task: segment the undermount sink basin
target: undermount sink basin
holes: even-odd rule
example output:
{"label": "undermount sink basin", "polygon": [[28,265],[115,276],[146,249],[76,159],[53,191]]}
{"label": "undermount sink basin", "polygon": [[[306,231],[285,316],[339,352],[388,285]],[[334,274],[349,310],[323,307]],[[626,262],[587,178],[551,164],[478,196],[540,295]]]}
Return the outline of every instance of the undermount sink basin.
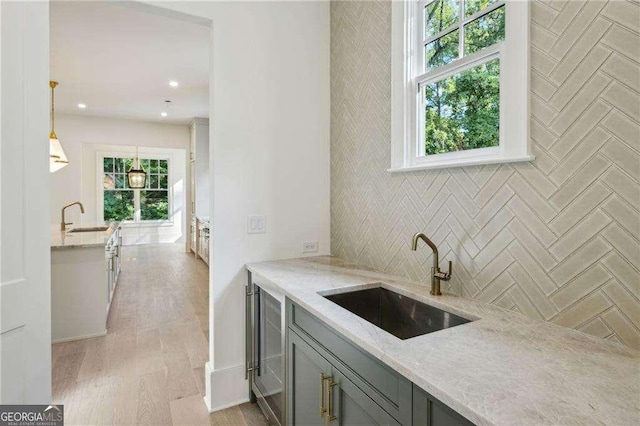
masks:
{"label": "undermount sink basin", "polygon": [[324,296],[324,297],[380,328],[403,340],[471,322],[466,319],[381,287],[368,289]]}
{"label": "undermount sink basin", "polygon": [[74,228],[68,231],[69,233],[86,232],[103,232],[108,230],[110,226],[103,226],[101,227],[88,227]]}

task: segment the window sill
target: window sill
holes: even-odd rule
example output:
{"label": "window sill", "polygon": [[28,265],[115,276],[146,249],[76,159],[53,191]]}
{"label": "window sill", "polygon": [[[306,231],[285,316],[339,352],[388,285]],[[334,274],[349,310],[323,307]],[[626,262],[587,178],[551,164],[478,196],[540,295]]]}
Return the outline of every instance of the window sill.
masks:
{"label": "window sill", "polygon": [[438,169],[460,167],[505,163],[524,162],[533,161],[536,157],[532,155],[523,155],[525,156],[511,157],[490,157],[480,158],[458,159],[445,160],[413,165],[409,166],[394,167],[387,169],[388,172],[393,173],[409,172],[423,170],[433,170]]}

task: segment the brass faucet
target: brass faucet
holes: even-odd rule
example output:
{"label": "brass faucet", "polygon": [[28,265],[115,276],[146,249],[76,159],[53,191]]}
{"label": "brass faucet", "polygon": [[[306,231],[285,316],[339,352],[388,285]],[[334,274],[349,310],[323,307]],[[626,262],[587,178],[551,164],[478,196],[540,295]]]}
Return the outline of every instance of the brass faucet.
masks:
{"label": "brass faucet", "polygon": [[65,220],[65,209],[74,205],[79,205],[82,214],[84,214],[84,208],[81,202],[77,201],[66,205],[62,208],[61,213],[61,230],[63,233],[66,229],[66,225],[71,225],[72,223],[71,222],[67,223]]}
{"label": "brass faucet", "polygon": [[448,261],[448,272],[442,272],[439,268],[439,256],[437,246],[423,233],[417,233],[413,236],[412,243],[412,250],[416,252],[417,248],[418,240],[421,239],[433,250],[433,266],[431,269],[431,288],[430,295],[441,295],[440,284],[440,280],[446,281],[450,280],[452,273],[452,262]]}

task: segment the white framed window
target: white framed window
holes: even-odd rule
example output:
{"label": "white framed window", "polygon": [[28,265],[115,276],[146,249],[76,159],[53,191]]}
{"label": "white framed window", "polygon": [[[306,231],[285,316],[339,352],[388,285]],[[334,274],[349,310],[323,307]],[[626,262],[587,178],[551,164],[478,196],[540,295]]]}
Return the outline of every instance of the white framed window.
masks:
{"label": "white framed window", "polygon": [[127,173],[134,164],[134,158],[130,153],[121,152],[119,153],[98,153],[97,165],[98,177],[98,203],[99,221],[119,221],[127,223],[148,224],[171,222],[172,201],[170,181],[171,163],[170,156],[146,154],[139,157],[140,164],[147,173],[145,189],[133,189],[128,186]]}
{"label": "white framed window", "polygon": [[534,160],[529,147],[529,3],[522,1],[476,0],[411,0],[392,3],[392,139],[391,172]]}

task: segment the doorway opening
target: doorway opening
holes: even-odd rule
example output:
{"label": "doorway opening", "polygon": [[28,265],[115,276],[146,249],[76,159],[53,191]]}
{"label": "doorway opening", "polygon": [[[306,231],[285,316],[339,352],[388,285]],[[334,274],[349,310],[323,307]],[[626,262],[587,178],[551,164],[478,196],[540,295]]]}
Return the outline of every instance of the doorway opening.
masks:
{"label": "doorway opening", "polygon": [[[187,412],[195,424],[210,418],[203,400],[206,363],[209,359],[209,252],[211,231],[209,224],[209,87],[210,23],[133,2],[52,2],[50,6],[50,77],[56,83],[55,130],[69,163],[51,175],[51,224],[60,226],[60,208],[78,200],[83,209],[68,208],[64,220],[69,226],[52,248],[52,377],[54,402],[64,404],[68,424],[165,424],[184,420]],[[144,170],[144,183],[138,187],[127,176],[132,169]],[[252,406],[235,408],[250,417]],[[90,229],[109,224],[108,230]]]}

